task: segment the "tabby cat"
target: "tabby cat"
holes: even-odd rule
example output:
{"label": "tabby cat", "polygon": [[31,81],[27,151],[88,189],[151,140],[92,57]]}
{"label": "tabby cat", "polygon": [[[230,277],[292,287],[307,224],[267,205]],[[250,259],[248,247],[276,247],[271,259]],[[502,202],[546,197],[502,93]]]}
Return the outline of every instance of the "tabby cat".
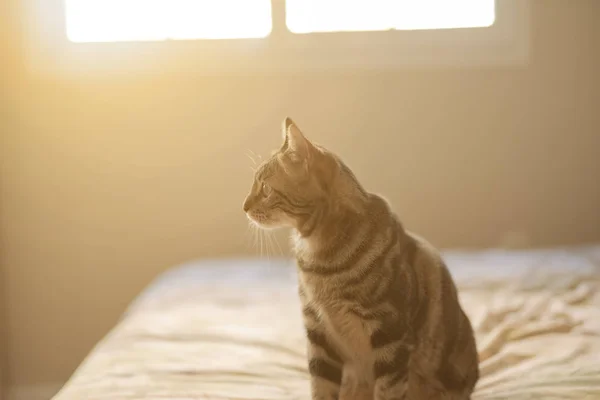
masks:
{"label": "tabby cat", "polygon": [[311,391],[313,400],[354,399],[395,400],[399,399],[468,400],[479,377],[478,356],[472,327],[459,302],[455,285],[438,252],[427,241],[405,230],[385,199],[364,189],[350,169],[335,154],[307,139],[290,118],[283,121],[283,145],[256,170],[253,184],[243,206],[248,218],[261,228],[291,227],[299,281],[299,291],[308,343],[308,366],[311,377]]}

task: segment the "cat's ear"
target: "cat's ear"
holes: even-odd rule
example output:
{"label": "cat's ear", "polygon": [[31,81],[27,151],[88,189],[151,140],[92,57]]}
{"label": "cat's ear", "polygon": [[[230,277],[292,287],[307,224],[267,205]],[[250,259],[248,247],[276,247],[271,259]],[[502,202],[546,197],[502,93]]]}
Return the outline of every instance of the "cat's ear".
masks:
{"label": "cat's ear", "polygon": [[287,117],[283,120],[282,127],[282,131],[283,147],[286,148],[288,144],[288,129],[295,123],[288,117]]}
{"label": "cat's ear", "polygon": [[286,117],[283,122],[282,127],[282,131],[284,141],[283,148],[292,152],[295,157],[305,159],[309,157],[311,144],[306,138],[294,122],[288,117]]}

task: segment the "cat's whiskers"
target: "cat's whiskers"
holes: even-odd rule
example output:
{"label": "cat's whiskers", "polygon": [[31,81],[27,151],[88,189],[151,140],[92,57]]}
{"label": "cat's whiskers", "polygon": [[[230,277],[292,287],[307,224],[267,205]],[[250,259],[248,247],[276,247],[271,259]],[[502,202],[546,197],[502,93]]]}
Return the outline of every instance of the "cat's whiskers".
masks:
{"label": "cat's whiskers", "polygon": [[264,258],[264,253],[266,252],[265,247],[265,241],[264,236],[265,238],[264,230],[260,229],[262,230],[259,230],[260,234],[260,240],[261,252],[260,254],[261,258]]}
{"label": "cat's whiskers", "polygon": [[277,240],[277,238],[273,231],[269,231],[265,233],[269,239],[271,251],[271,254],[275,259],[277,256],[275,247],[277,247],[279,251],[280,256],[284,257],[283,256],[283,252]]}
{"label": "cat's whiskers", "polygon": [[258,226],[257,227],[255,223],[254,226],[253,224],[255,230],[257,241],[257,252],[260,258],[262,258],[262,233]]}
{"label": "cat's whiskers", "polygon": [[271,244],[270,235],[265,231],[264,230],[265,244],[265,250],[267,259],[270,263],[271,249]]}
{"label": "cat's whiskers", "polygon": [[253,241],[252,246],[259,254],[261,258],[266,256],[269,261],[273,255],[275,258],[279,253],[283,258],[284,253],[279,243],[277,238],[272,230],[265,229],[253,220],[249,219],[247,228],[246,229],[246,237],[248,234],[252,235],[252,239]]}
{"label": "cat's whiskers", "polygon": [[[260,161],[262,161],[262,156],[258,154],[257,154],[251,150],[249,148],[248,150],[254,157],[255,158],[259,160]],[[256,165],[256,162],[255,163]]]}
{"label": "cat's whiskers", "polygon": [[250,150],[247,150],[245,154],[250,160],[253,164],[255,167],[257,164],[256,159],[254,158],[256,157],[251,154],[255,154]]}
{"label": "cat's whiskers", "polygon": [[247,231],[251,234],[252,240],[252,247],[256,252],[258,247],[259,241],[258,235],[259,235],[258,229],[255,224],[251,221],[250,220],[248,224]]}
{"label": "cat's whiskers", "polygon": [[250,239],[250,235],[252,235],[251,228],[250,229],[250,224],[248,224],[245,231],[244,236],[244,241],[247,246],[248,244],[248,243]]}
{"label": "cat's whiskers", "polygon": [[277,237],[274,233],[270,232],[268,232],[267,235],[269,237],[271,241],[272,247],[274,247],[273,244],[278,248],[280,256],[282,256],[283,258],[284,254],[283,251],[278,241]]}

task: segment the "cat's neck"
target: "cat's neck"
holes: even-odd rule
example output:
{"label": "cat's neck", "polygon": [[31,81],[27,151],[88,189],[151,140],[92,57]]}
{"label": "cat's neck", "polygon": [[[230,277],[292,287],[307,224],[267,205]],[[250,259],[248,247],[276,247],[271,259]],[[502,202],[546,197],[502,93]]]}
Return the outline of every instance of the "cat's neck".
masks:
{"label": "cat's neck", "polygon": [[375,219],[390,212],[386,201],[377,195],[369,194],[364,202],[350,204],[342,203],[335,206],[325,206],[312,216],[314,220],[306,222],[309,229],[295,229],[292,236],[292,242],[296,258],[313,258],[320,253],[325,252],[330,248],[336,248],[341,241],[351,243],[353,237],[370,224],[376,223]]}

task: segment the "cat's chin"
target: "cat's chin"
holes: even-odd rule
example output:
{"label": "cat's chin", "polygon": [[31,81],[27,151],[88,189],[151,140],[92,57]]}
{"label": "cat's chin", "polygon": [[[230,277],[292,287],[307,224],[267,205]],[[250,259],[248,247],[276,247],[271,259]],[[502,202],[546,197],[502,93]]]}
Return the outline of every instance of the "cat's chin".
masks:
{"label": "cat's chin", "polygon": [[272,221],[260,221],[256,220],[249,216],[248,217],[249,221],[255,226],[260,229],[265,230],[274,230],[283,228],[287,227],[285,225],[278,222]]}

